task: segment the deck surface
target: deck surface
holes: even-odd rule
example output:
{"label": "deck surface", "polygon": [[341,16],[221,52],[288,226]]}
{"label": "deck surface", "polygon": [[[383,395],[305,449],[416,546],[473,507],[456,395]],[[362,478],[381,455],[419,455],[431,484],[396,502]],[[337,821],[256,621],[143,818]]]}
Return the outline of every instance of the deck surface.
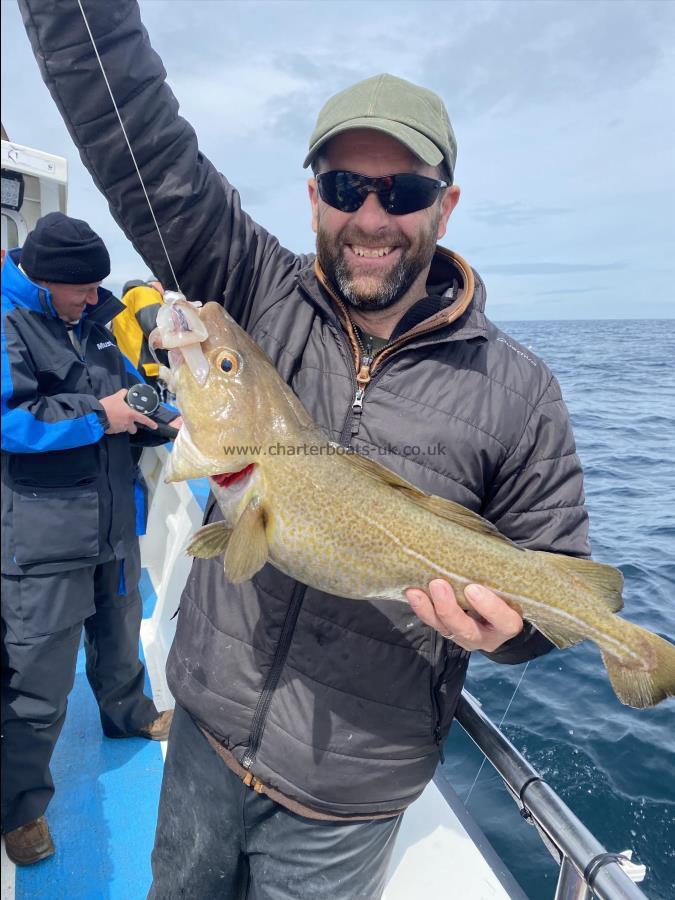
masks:
{"label": "deck surface", "polygon": [[[84,651],[81,645],[78,657],[76,679],[69,701],[65,724],[52,760],[52,770],[56,791],[47,814],[57,851],[54,856],[33,866],[14,869],[5,856],[3,843],[3,900],[34,900],[135,900],[145,897],[151,881],[150,858],[153,842],[163,764],[162,744],[139,738],[116,740],[104,738],[101,729],[97,706],[85,675]],[[151,615],[154,593],[145,570],[142,579],[145,619]],[[145,692],[152,693],[148,682]],[[11,892],[12,874],[15,888]]]}

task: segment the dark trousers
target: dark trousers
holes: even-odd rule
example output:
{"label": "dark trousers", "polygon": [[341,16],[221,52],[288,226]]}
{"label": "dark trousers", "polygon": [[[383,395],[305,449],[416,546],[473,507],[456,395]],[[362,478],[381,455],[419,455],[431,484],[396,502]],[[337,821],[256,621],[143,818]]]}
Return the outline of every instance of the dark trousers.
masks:
{"label": "dark trousers", "polygon": [[66,716],[67,699],[74,682],[79,641],[84,623],[87,678],[98,702],[103,732],[110,737],[123,737],[137,732],[158,716],[153,702],[143,694],[145,671],[139,659],[139,637],[142,606],[136,583],[127,586],[127,595],[118,594],[121,562],[113,561],[101,565],[44,576],[2,576],[3,599],[2,618],[3,660],[2,689],[2,831],[9,831],[43,815],[55,791],[49,764]]}
{"label": "dark trousers", "polygon": [[316,821],[297,816],[265,796],[250,789],[225,765],[186,711],[177,706],[174,716],[165,764],[154,851],[152,857],[153,883],[147,900],[217,900],[377,900],[384,889],[387,868],[402,816],[350,824]]}

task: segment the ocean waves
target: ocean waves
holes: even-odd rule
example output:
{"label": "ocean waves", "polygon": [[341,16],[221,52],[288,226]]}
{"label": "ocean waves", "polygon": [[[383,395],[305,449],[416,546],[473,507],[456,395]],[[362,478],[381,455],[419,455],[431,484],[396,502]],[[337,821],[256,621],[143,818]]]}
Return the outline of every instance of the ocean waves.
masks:
{"label": "ocean waves", "polygon": [[[509,322],[503,329],[543,359],[559,380],[572,419],[578,451],[584,470],[593,557],[623,570],[625,617],[672,639],[675,633],[675,322],[671,321]],[[649,867],[644,889],[651,900],[670,900],[675,894],[675,859],[673,827],[675,807],[675,750],[672,736],[674,700],[645,711],[621,706],[612,692],[597,649],[587,643],[531,661],[503,728],[509,737],[609,850],[633,849],[635,858]],[[552,895],[557,871],[534,831],[521,824],[513,803],[500,786],[499,779],[484,770],[471,798],[470,810],[532,900],[546,900]],[[498,723],[516,687],[523,667],[497,666],[475,653],[466,685]],[[455,726],[448,741],[445,772],[462,797],[466,795],[481,760]]]}

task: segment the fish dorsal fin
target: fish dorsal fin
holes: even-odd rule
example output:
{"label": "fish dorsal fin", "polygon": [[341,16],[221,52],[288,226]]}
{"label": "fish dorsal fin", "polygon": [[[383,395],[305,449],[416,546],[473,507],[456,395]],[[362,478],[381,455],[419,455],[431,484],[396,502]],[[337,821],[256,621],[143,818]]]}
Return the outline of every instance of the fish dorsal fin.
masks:
{"label": "fish dorsal fin", "polygon": [[[362,455],[357,452],[349,450],[344,456],[352,466],[358,469],[373,479],[394,488],[406,490],[422,496],[427,496],[412,484],[385,467]],[[332,445],[336,447],[340,446],[336,444]]]}
{"label": "fish dorsal fin", "polygon": [[592,588],[605,603],[610,612],[617,612],[622,609],[623,605],[622,591],[623,587],[623,574],[614,567],[587,559],[583,559],[545,552],[539,550],[537,554],[543,556],[553,565],[568,576],[579,578]]}
{"label": "fish dorsal fin", "polygon": [[347,458],[353,466],[377,481],[405,494],[407,498],[421,508],[464,528],[509,544],[514,547],[518,547],[501,533],[493,524],[476,513],[461,505],[437,496],[426,494],[404,479],[377,463],[356,453],[349,453]]}
{"label": "fish dorsal fin", "polygon": [[497,529],[495,525],[474,512],[463,506],[435,495],[422,494],[411,498],[417,505],[457,525],[508,544],[515,549],[521,549]]}
{"label": "fish dorsal fin", "polygon": [[235,584],[248,580],[263,567],[268,557],[268,545],[265,527],[265,519],[262,505],[258,499],[253,499],[248,504],[233,529],[225,550],[223,564],[226,577]]}

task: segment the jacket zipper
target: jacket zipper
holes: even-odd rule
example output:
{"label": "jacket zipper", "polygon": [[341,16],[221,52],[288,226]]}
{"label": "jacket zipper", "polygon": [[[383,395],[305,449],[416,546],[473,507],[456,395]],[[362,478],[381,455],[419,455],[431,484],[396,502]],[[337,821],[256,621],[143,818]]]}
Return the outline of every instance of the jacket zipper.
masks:
{"label": "jacket zipper", "polygon": [[[365,392],[368,385],[374,383],[374,371],[384,360],[409,341],[436,330],[454,321],[461,316],[470,303],[474,293],[474,279],[471,269],[464,264],[460,266],[465,275],[466,285],[463,295],[463,301],[457,306],[451,319],[444,322],[434,322],[426,327],[414,329],[387,344],[373,357],[364,357],[362,346],[353,322],[345,304],[328,283],[317,260],[314,265],[315,277],[335,303],[342,315],[351,325],[350,333],[338,325],[338,332],[344,332],[355,366],[351,371],[352,382],[354,386],[354,396],[341,430],[340,443],[342,447],[349,447],[352,439],[359,431]],[[452,256],[448,251],[441,251]],[[304,287],[305,293],[310,294]]]}
{"label": "jacket zipper", "polygon": [[366,354],[365,350],[358,331],[354,326],[352,321],[352,326],[358,347],[359,352],[356,363],[356,388],[351,407],[351,412],[349,434],[346,436],[349,442],[357,435],[360,428],[360,424],[365,390],[371,379],[370,369],[374,356]]}
{"label": "jacket zipper", "polygon": [[[349,446],[353,438],[357,436],[360,429],[361,419],[365,394],[367,388],[378,381],[384,371],[382,363],[408,342],[409,338],[404,335],[388,343],[372,356],[366,356],[359,334],[348,312],[343,306],[344,312],[351,324],[356,344],[351,341],[349,347],[354,358],[355,367],[352,371],[354,390],[354,396],[341,433],[340,442],[343,446]],[[438,325],[434,325],[415,333],[414,339],[424,334],[437,330]]]}
{"label": "jacket zipper", "polygon": [[245,769],[249,769],[254,760],[260,745],[266,722],[267,714],[285,664],[295,627],[306,589],[304,584],[296,583],[278,642],[271,668],[258,701],[252,721],[248,746],[241,764]]}
{"label": "jacket zipper", "polygon": [[392,345],[388,344],[377,353],[372,356],[367,356],[358,333],[352,322],[352,327],[357,345],[350,347],[355,358],[355,367],[352,371],[354,390],[354,395],[342,429],[340,443],[347,447],[351,444],[351,440],[358,434],[360,427],[364,396],[367,387],[378,380],[383,370],[379,371],[377,377],[373,378],[372,373],[373,363]]}

